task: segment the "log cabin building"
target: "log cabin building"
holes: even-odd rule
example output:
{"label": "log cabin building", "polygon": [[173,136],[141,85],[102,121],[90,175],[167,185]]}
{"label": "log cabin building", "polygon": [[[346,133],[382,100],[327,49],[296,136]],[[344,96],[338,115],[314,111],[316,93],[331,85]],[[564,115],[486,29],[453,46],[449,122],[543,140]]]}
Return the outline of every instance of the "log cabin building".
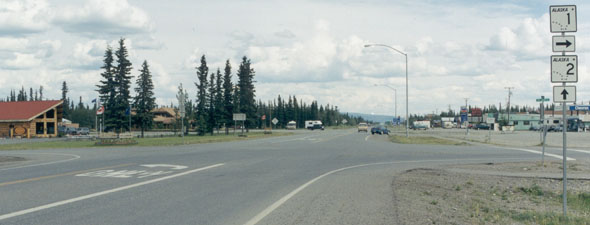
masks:
{"label": "log cabin building", "polygon": [[51,101],[32,101],[10,102],[0,102],[0,138],[5,137],[13,138],[14,137],[28,138],[35,137],[58,137],[58,123],[62,122],[63,114],[63,101],[59,100],[53,100]]}

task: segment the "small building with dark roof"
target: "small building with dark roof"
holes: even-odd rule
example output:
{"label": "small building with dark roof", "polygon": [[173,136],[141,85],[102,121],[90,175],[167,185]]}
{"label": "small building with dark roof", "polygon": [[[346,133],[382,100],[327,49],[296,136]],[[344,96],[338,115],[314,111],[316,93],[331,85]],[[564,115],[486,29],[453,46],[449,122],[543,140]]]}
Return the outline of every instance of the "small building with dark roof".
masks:
{"label": "small building with dark roof", "polygon": [[50,101],[31,101],[9,102],[0,102],[0,137],[20,137],[24,138],[37,137],[54,137],[58,136],[58,123],[62,122],[63,114],[63,101],[59,100],[52,100]]}

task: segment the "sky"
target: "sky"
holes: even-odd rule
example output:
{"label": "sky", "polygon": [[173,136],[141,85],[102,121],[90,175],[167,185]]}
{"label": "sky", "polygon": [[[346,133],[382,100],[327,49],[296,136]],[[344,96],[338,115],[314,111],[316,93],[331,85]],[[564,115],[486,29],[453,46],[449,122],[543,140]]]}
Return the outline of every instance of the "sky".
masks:
{"label": "sky", "polygon": [[576,53],[579,59],[577,103],[590,104],[590,91],[583,88],[590,86],[588,60],[590,45],[590,4],[580,1],[519,1],[515,0],[471,1],[452,0],[400,1],[391,0],[249,1],[227,0],[212,1],[176,0],[167,1],[145,0],[0,0],[0,98],[9,95],[11,89],[44,87],[44,97],[52,99],[61,99],[61,82],[66,81],[70,90],[69,97],[77,101],[80,95],[86,104],[97,97],[96,86],[100,79],[102,62],[107,45],[115,47],[119,38],[125,38],[133,68],[134,84],[142,62],[147,61],[153,76],[158,105],[169,105],[175,102],[178,86],[182,83],[192,99],[196,99],[196,71],[201,55],[206,56],[210,72],[223,67],[226,60],[230,60],[235,83],[237,69],[243,56],[250,58],[255,72],[256,98],[265,101],[294,94],[298,99],[339,106],[340,111],[389,115],[404,115],[406,104],[406,63],[403,55],[384,47],[364,48],[365,44],[386,44],[407,54],[409,111],[413,115],[459,109],[467,97],[471,106],[506,105],[508,94],[506,87],[513,87],[512,104],[533,106],[541,95],[552,98],[552,86],[550,79],[551,40],[549,25],[549,5],[577,4]]}

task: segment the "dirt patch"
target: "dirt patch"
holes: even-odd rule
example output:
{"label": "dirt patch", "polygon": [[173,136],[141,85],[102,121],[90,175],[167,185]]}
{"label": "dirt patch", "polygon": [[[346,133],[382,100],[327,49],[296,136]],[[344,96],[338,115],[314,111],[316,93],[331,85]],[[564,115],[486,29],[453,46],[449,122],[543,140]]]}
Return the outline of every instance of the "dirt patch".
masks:
{"label": "dirt patch", "polygon": [[3,163],[15,162],[20,161],[24,161],[28,159],[22,157],[8,156],[0,156],[0,164]]}
{"label": "dirt patch", "polygon": [[[392,184],[395,197],[400,224],[562,224],[567,223],[562,216],[562,180],[551,178],[527,177],[515,177],[511,176],[480,174],[468,172],[457,172],[457,168],[467,171],[493,171],[510,174],[514,171],[521,171],[525,168],[530,168],[529,173],[547,174],[559,170],[559,166],[554,165],[535,170],[537,163],[521,163],[489,164],[466,165],[440,168],[436,169],[415,169],[406,171],[396,176]],[[568,224],[590,224],[590,180],[579,179],[577,180],[568,180]],[[582,172],[590,175],[587,166],[572,164]]]}

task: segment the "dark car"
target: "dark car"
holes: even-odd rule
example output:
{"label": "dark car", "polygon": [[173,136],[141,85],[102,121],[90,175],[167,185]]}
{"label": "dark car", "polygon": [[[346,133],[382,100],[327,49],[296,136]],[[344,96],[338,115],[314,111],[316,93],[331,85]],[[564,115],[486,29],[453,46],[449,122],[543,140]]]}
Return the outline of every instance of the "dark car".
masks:
{"label": "dark car", "polygon": [[313,126],[308,129],[312,130],[316,130],[317,129],[324,130],[324,126],[320,124],[314,124]]}
{"label": "dark car", "polygon": [[486,130],[489,130],[490,128],[490,126],[488,124],[484,123],[480,123],[478,124],[474,127],[478,130],[482,129]]}
{"label": "dark car", "polygon": [[372,127],[371,130],[371,134],[375,134],[376,133],[381,135],[384,134],[389,134],[389,130],[385,127],[381,125],[377,125],[379,126]]}

